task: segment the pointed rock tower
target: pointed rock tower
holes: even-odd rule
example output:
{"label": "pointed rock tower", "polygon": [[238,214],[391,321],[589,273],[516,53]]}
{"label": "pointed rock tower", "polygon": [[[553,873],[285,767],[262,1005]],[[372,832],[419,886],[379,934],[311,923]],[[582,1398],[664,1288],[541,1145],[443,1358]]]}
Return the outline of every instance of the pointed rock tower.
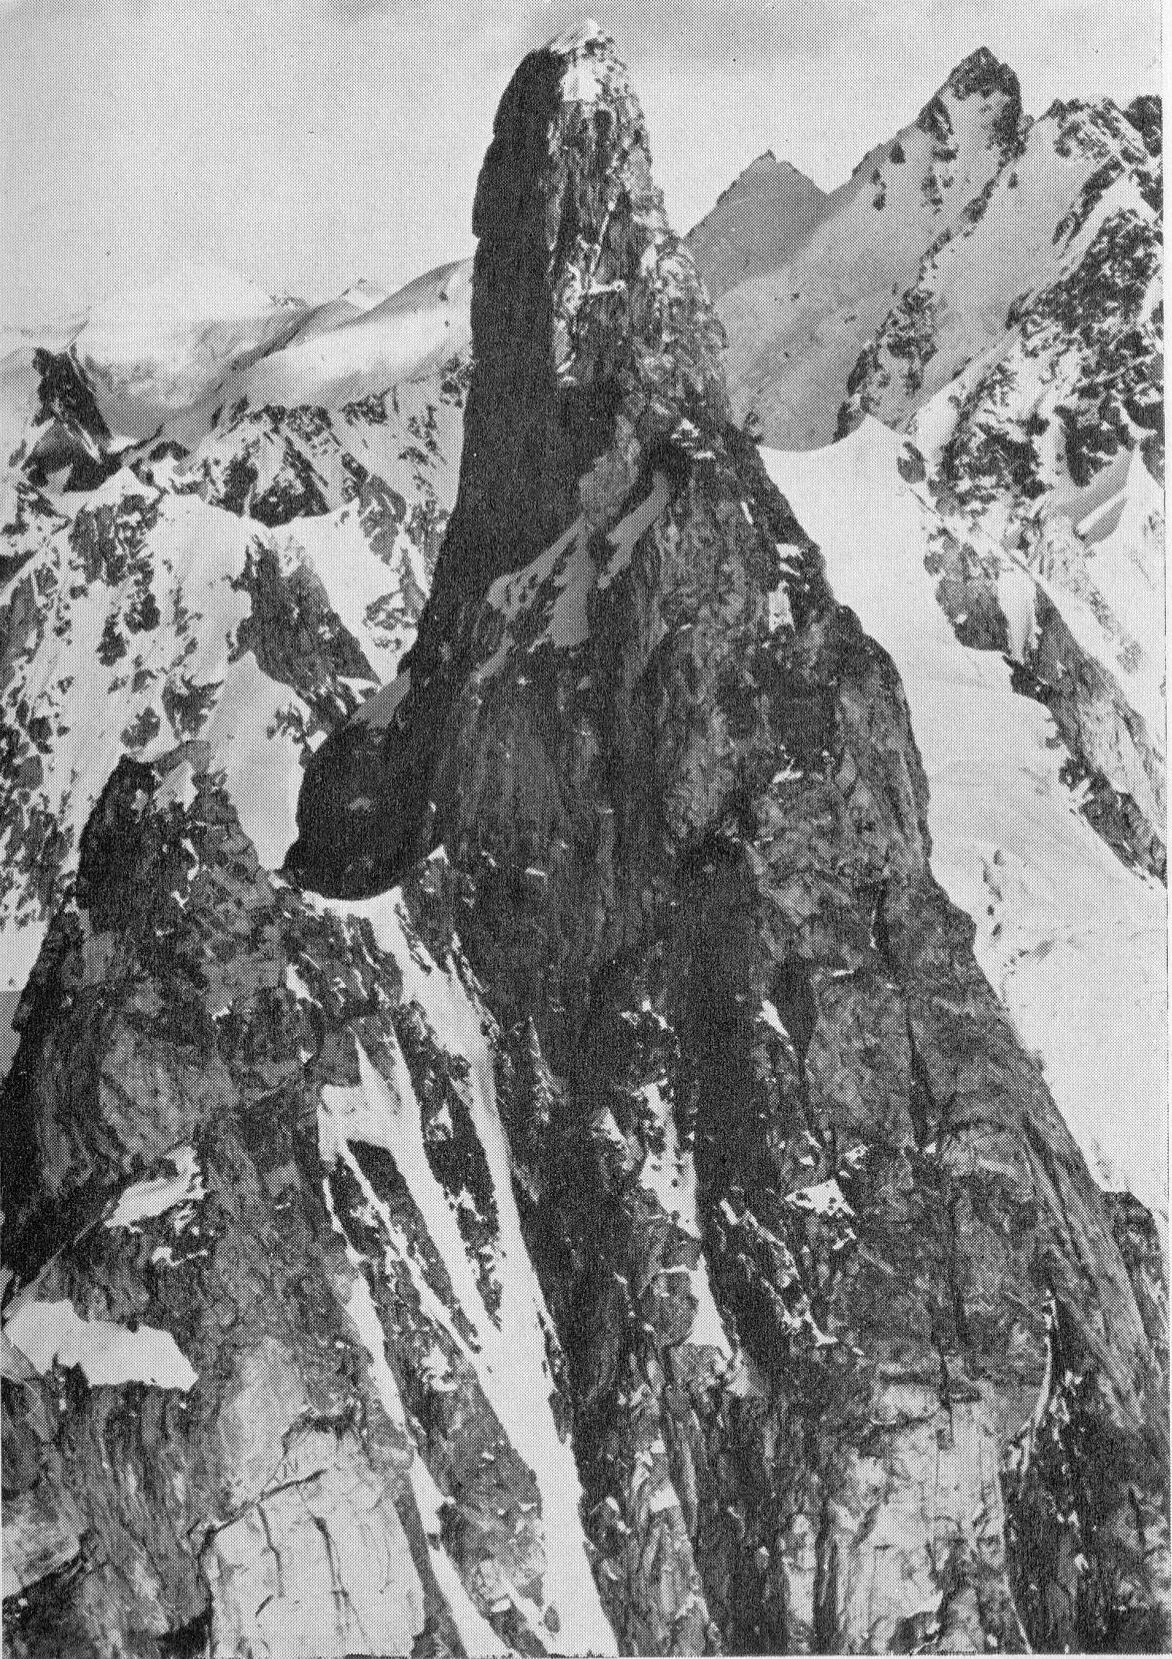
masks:
{"label": "pointed rock tower", "polygon": [[[292,870],[329,893],[376,892],[442,843],[453,865],[461,936],[507,1039],[501,1069],[527,1241],[566,1352],[575,1444],[600,1592],[625,1651],[971,1650],[1150,1640],[1162,1629],[1166,1520],[1163,1305],[1143,1288],[1135,1242],[1091,1179],[1042,1079],[972,958],[970,927],[931,876],[924,779],[895,667],[828,590],[820,560],[729,414],[719,359],[721,329],[652,184],[644,119],[610,40],[589,28],[527,58],[504,97],[477,194],[473,377],[458,502],[408,672],[317,753],[305,779]],[[981,57],[955,96],[991,95]]]}

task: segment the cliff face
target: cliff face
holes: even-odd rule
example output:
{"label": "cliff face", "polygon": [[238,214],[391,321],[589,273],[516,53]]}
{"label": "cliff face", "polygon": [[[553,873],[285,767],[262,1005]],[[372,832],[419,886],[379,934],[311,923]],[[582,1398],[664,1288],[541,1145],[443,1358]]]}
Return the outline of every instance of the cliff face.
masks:
{"label": "cliff face", "polygon": [[[830,592],[820,557],[728,412],[716,317],[652,182],[643,117],[610,41],[587,28],[526,59],[504,98],[478,192],[471,379],[459,492],[416,643],[400,675],[315,749],[301,794],[298,842],[282,875],[263,867],[208,742],[118,765],[84,831],[75,894],[60,906],[18,1015],[21,1045],[0,1106],[8,1261],[18,1284],[5,1321],[6,1636],[16,1655],[292,1655],[1013,1649],[1160,1645],[1167,1637],[1166,1323],[1150,1218],[1104,1199],[972,954],[973,929],[933,879],[924,777],[896,667]],[[307,608],[256,561],[248,587],[251,651],[310,672],[294,623]]]}

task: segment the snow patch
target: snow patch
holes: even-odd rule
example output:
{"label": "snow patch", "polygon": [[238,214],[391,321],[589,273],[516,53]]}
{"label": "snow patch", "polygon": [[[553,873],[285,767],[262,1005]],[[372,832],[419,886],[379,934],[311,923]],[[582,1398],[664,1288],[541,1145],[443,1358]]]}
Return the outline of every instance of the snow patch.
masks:
{"label": "snow patch", "polygon": [[42,1376],[58,1364],[65,1369],[79,1365],[90,1386],[119,1386],[136,1381],[161,1388],[189,1391],[198,1379],[171,1333],[142,1323],[134,1331],[110,1321],[81,1319],[68,1300],[46,1302],[24,1301],[5,1323],[4,1334]]}
{"label": "snow patch", "polygon": [[598,577],[597,584],[599,591],[604,591],[630,564],[636,543],[658,518],[667,506],[669,498],[668,478],[660,471],[655,471],[653,481],[653,487],[647,498],[630,513],[625,516],[608,536],[608,540],[614,551]]}
{"label": "snow patch", "polygon": [[836,1179],[832,1178],[820,1183],[789,1193],[786,1201],[795,1207],[806,1210],[815,1215],[828,1218],[850,1218],[855,1214],[846,1200]]}
{"label": "snow patch", "polygon": [[194,1203],[206,1196],[197,1155],[193,1146],[184,1145],[166,1155],[176,1170],[175,1176],[155,1178],[135,1184],[123,1192],[112,1215],[104,1222],[107,1228],[136,1227],[141,1221],[161,1215],[172,1209]]}

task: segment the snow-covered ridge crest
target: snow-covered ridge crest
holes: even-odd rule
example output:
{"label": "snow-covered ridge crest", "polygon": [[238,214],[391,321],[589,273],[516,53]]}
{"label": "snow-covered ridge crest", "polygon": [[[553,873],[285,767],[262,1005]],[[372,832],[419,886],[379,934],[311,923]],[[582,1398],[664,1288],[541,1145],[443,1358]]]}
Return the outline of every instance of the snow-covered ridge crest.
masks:
{"label": "snow-covered ridge crest", "polygon": [[582,50],[608,38],[597,21],[592,17],[587,16],[580,24],[571,26],[549,40],[546,49],[557,56],[574,57]]}

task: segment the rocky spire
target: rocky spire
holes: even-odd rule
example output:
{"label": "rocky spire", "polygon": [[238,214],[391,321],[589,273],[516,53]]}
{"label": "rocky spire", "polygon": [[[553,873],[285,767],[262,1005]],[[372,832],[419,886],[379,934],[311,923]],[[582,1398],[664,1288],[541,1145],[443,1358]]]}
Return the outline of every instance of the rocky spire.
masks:
{"label": "rocky spire", "polygon": [[452,606],[478,601],[492,578],[523,565],[561,532],[578,508],[577,480],[612,442],[617,427],[628,428],[645,453],[667,434],[679,406],[697,400],[722,409],[725,395],[717,358],[724,337],[688,259],[668,226],[661,193],[652,178],[646,125],[626,70],[609,38],[590,23],[526,57],[502,97],[474,201],[473,230],[479,240],[474,269],[473,328],[477,368],[470,391],[459,496],[437,576],[424,641],[448,630]]}
{"label": "rocky spire", "polygon": [[396,731],[410,730],[409,741],[381,740],[379,764],[395,775],[396,824],[347,821],[322,829],[316,783],[328,777],[327,800],[333,799],[339,764],[357,775],[371,766],[370,721],[344,735],[310,770],[291,868],[310,871],[315,882],[359,890],[406,866],[432,831],[427,819],[438,732],[460,679],[469,672],[471,630],[491,581],[525,566],[582,514],[591,534],[604,531],[640,484],[651,485],[649,459],[669,444],[684,418],[726,423],[727,400],[718,356],[724,337],[690,257],[667,223],[661,193],[652,180],[646,123],[612,40],[587,25],[527,56],[503,96],[476,194],[473,225],[479,239],[474,269],[472,315],[475,367],[469,394],[458,497],[415,649],[408,660],[410,692],[396,714]]}
{"label": "rocky spire", "polygon": [[[611,43],[590,30],[529,57],[505,96],[478,194],[473,383],[458,505],[409,672],[319,750],[305,777],[293,869],[328,892],[377,892],[441,842],[453,866],[462,938],[503,1033],[504,1115],[519,1158],[525,1233],[563,1344],[599,1591],[623,1647],[634,1652],[752,1651],[1102,1643],[1120,1605],[1137,1640],[1160,1625],[1158,1566],[1143,1562],[1139,1535],[1165,1550],[1163,1443],[1162,1311],[1138,1300],[1110,1211],[972,954],[972,929],[932,878],[923,774],[895,667],[829,593],[820,559],[727,412],[712,312],[649,179],[643,122]],[[1069,1480],[1076,1446],[1102,1433],[1120,1453]],[[978,53],[954,99],[998,77]]]}

